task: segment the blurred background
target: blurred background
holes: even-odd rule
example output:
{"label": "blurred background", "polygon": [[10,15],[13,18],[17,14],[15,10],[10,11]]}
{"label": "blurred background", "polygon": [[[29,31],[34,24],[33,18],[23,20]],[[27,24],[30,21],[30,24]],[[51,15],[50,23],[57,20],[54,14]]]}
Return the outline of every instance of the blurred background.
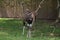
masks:
{"label": "blurred background", "polygon": [[[0,0],[0,40],[26,40],[27,39],[26,35],[27,31],[27,29],[25,30],[25,34],[23,37],[22,32],[23,23],[21,18],[22,18],[23,13],[22,12],[23,10],[21,6],[21,2],[24,2],[24,6],[25,4],[24,8],[26,8],[30,9],[31,11],[35,11],[38,7],[39,3],[43,0]],[[60,23],[59,22],[54,24],[52,23],[55,22],[56,18],[57,20],[58,18],[60,15],[59,16],[60,12],[60,0],[44,0],[44,1],[41,5],[41,7],[38,11],[37,13],[39,14],[36,16],[36,21],[33,27],[34,29],[33,33],[32,31],[32,36],[31,40],[60,40]],[[25,10],[26,9],[24,9],[24,10]]]}

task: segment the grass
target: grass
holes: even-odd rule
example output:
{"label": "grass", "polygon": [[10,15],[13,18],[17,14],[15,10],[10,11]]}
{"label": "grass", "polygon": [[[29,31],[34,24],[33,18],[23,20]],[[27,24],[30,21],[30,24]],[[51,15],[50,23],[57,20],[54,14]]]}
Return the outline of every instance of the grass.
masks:
{"label": "grass", "polygon": [[[0,40],[29,40],[26,36],[27,30],[25,30],[25,35],[22,35],[22,25],[23,25],[21,20],[17,19],[18,20],[15,19],[11,20],[13,19],[9,19],[5,18],[7,19],[3,18],[1,19],[0,20]],[[35,23],[37,24],[35,26],[34,24],[34,29],[35,29],[33,33],[32,31],[32,38],[29,39],[32,40],[60,40],[60,36],[51,36],[50,33],[52,33],[53,29],[53,26],[51,29],[48,24],[47,26],[47,24],[42,22],[43,21],[39,21]],[[55,29],[54,33],[59,34],[60,34],[60,28],[55,28]]]}

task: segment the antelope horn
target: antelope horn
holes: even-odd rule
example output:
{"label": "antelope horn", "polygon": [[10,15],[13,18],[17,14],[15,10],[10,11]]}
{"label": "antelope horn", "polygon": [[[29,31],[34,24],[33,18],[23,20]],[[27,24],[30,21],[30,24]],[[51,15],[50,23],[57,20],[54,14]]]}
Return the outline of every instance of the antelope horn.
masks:
{"label": "antelope horn", "polygon": [[42,0],[39,5],[37,9],[35,11],[36,14],[39,9],[40,7],[41,9],[41,4],[45,1],[43,0]]}

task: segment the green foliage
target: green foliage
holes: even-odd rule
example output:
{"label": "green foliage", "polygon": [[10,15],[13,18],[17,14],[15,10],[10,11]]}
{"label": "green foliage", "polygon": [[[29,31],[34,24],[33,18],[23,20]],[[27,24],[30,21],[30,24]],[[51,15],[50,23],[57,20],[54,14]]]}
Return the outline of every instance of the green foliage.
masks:
{"label": "green foliage", "polygon": [[1,3],[5,0],[0,0],[0,6],[3,4]]}

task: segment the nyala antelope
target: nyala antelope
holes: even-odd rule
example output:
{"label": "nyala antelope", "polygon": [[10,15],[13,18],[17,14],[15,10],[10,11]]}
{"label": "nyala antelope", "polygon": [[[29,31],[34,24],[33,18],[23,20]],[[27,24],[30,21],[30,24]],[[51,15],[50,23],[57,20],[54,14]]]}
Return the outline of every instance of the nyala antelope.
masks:
{"label": "nyala antelope", "polygon": [[30,11],[27,7],[24,11],[24,3],[22,3],[23,15],[23,33],[22,33],[24,36],[24,31],[27,26],[28,32],[27,33],[27,37],[31,38],[29,37],[31,37],[31,33],[32,27],[34,23],[36,15],[36,14],[41,7],[40,4],[42,4],[44,0],[42,0],[39,5],[37,9],[34,11]]}

